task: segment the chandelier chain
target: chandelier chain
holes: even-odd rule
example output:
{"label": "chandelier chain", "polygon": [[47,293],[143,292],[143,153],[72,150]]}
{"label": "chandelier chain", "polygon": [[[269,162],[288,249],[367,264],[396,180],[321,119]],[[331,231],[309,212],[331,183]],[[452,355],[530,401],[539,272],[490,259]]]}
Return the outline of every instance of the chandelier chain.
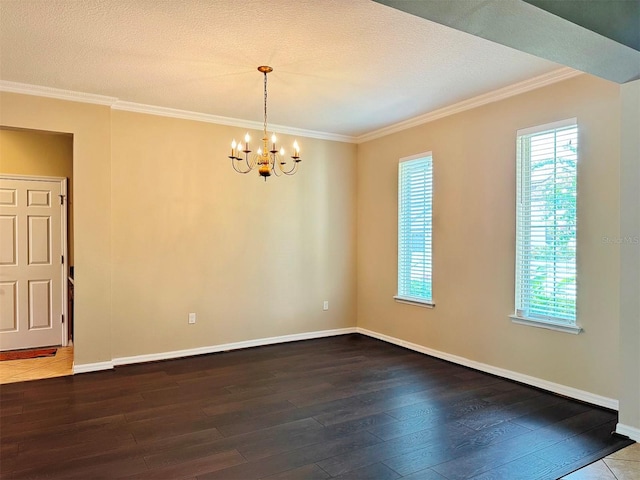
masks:
{"label": "chandelier chain", "polygon": [[265,138],[267,134],[267,74],[265,71],[264,76],[264,128],[263,126]]}

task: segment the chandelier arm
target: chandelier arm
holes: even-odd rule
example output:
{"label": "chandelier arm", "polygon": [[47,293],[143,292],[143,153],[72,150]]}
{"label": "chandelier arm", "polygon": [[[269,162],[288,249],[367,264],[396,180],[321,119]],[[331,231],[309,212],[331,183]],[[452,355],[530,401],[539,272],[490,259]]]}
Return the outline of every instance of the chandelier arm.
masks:
{"label": "chandelier arm", "polygon": [[282,174],[280,173],[278,173],[279,168],[276,167],[276,163],[279,167],[280,164],[278,160],[280,159],[276,153],[272,154],[272,170],[275,176],[278,177]]}
{"label": "chandelier arm", "polygon": [[245,162],[249,170],[253,170],[256,168],[257,164],[257,159],[260,157],[256,154],[249,155],[248,151],[246,154],[245,152]]}
{"label": "chandelier arm", "polygon": [[281,172],[286,175],[292,175],[296,173],[298,165],[299,162],[294,162],[293,166],[288,170],[285,170],[283,167],[283,163],[280,163],[279,166]]}
{"label": "chandelier arm", "polygon": [[[240,159],[232,159],[232,166],[234,170],[238,173],[245,174],[250,172],[251,170],[252,169],[245,170],[247,171],[239,169],[237,165],[236,167],[236,161],[234,160],[242,160]],[[238,163],[240,163],[239,161]]]}

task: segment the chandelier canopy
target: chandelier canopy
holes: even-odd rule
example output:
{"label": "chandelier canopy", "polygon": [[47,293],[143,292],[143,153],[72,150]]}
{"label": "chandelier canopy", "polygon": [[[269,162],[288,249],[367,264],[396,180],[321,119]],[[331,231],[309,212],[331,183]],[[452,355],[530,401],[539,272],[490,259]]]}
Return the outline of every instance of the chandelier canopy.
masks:
{"label": "chandelier canopy", "polygon": [[294,164],[289,167],[285,159],[285,151],[282,147],[278,150],[276,143],[276,136],[274,132],[271,137],[271,145],[269,145],[269,139],[267,133],[267,74],[273,71],[273,68],[269,66],[259,66],[257,70],[264,74],[264,116],[262,146],[258,148],[254,155],[249,147],[250,136],[248,132],[244,138],[244,149],[242,141],[236,143],[235,138],[231,144],[231,155],[227,158],[231,158],[232,166],[236,172],[244,174],[248,173],[253,170],[257,169],[260,176],[266,180],[273,173],[276,177],[282,174],[291,175],[297,173],[298,165],[301,162],[300,151],[297,141],[293,142],[293,153],[291,156]]}

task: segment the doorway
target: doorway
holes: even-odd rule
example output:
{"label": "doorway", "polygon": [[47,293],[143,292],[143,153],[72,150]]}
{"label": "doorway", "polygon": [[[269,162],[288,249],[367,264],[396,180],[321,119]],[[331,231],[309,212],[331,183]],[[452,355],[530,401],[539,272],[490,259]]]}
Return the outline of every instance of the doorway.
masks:
{"label": "doorway", "polygon": [[[0,127],[0,148],[2,155],[0,166],[1,197],[0,252],[1,285],[0,292],[0,351],[43,346],[70,346],[64,350],[65,357],[72,356],[71,340],[73,331],[70,320],[72,313],[69,300],[69,280],[73,267],[73,136],[69,134]],[[25,369],[24,362],[44,363],[43,359],[3,361],[2,371]],[[10,211],[12,201],[15,205],[14,211]]]}

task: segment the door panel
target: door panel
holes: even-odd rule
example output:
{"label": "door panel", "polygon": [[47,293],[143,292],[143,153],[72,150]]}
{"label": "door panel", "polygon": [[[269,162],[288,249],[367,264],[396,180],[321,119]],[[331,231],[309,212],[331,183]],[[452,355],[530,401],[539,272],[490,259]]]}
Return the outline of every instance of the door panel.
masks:
{"label": "door panel", "polygon": [[9,188],[0,188],[0,205],[15,206],[17,201],[16,190]]}
{"label": "door panel", "polygon": [[2,215],[0,218],[0,265],[15,266],[17,262],[17,220],[16,216],[10,215]]}
{"label": "door panel", "polygon": [[16,282],[1,282],[0,287],[0,332],[8,332],[17,331],[18,326],[17,317],[17,286]]}
{"label": "door panel", "polygon": [[52,242],[49,216],[28,216],[28,264],[32,266],[35,265],[47,265],[51,264],[51,251]]}
{"label": "door panel", "polygon": [[52,328],[51,295],[51,280],[31,280],[28,282],[29,286],[29,330]]}
{"label": "door panel", "polygon": [[63,310],[63,253],[62,208],[59,201],[62,189],[60,181],[0,178],[0,351],[63,344],[62,318]]}

